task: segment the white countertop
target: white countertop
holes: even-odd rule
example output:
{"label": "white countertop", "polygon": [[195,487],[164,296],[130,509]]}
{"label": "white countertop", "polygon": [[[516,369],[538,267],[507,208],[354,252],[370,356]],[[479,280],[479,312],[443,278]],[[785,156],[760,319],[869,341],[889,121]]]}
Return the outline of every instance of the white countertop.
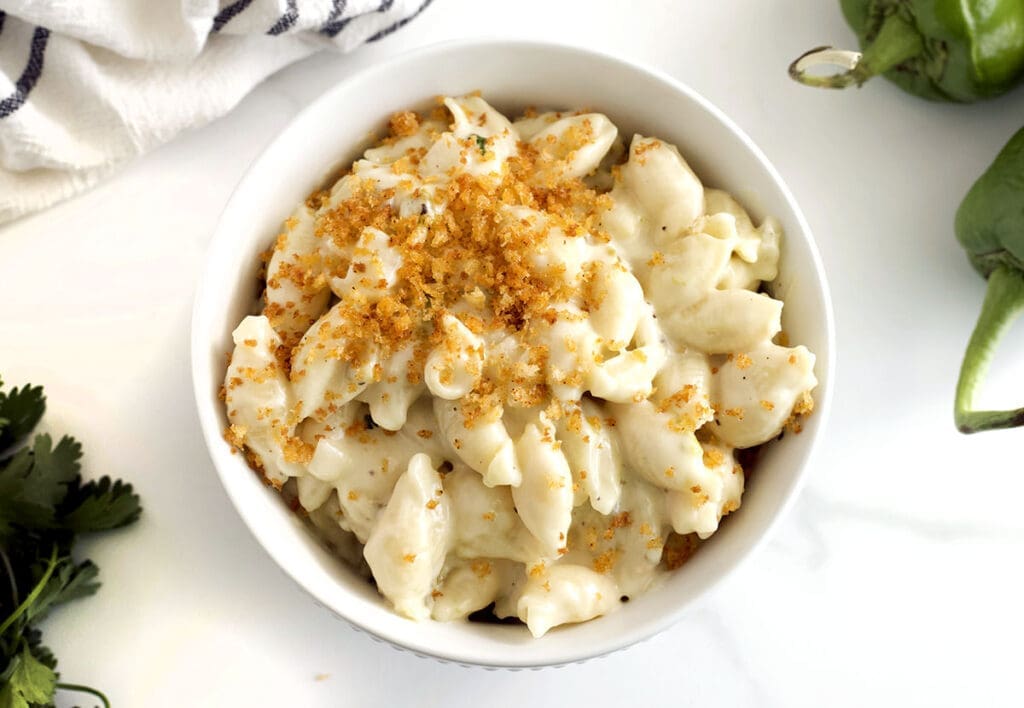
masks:
{"label": "white countertop", "polygon": [[[935,105],[910,97],[881,79],[858,91],[831,93],[798,87],[786,77],[786,64],[804,49],[824,43],[853,43],[835,1],[823,0],[634,3],[644,11],[624,12],[620,2],[521,1],[507,14],[472,0],[438,0],[418,20],[381,43],[350,56],[320,55],[281,72],[254,91],[230,116],[161,148],[83,196],[0,229],[0,371],[9,384],[43,383],[49,397],[48,428],[76,435],[84,444],[86,474],[121,476],[135,482],[147,508],[139,525],[80,547],[102,567],[100,594],[62,610],[43,626],[65,679],[104,688],[117,708],[184,706],[758,705],[997,705],[1019,700],[1020,637],[1024,630],[1024,516],[1016,507],[1024,492],[1024,429],[967,437],[955,432],[951,412],[955,375],[985,289],[952,236],[953,212],[969,186],[1024,120],[1024,92],[975,106]],[[188,364],[188,331],[192,294],[220,208],[248,164],[301,107],[351,72],[404,49],[440,40],[482,34],[583,44],[659,67],[695,88],[738,122],[766,152],[792,188],[816,235],[833,289],[838,335],[838,366],[832,419],[804,492],[769,544],[672,630],[623,653],[563,669],[513,673],[473,670],[420,659],[371,641],[312,603],[257,546],[232,509],[207,458],[194,412]],[[989,380],[986,404],[1024,405],[1024,328],[1005,341]]]}

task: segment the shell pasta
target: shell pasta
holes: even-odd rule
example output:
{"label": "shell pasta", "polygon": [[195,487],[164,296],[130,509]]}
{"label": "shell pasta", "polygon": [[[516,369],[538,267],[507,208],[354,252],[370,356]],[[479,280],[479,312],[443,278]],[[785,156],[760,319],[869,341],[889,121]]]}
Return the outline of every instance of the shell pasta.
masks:
{"label": "shell pasta", "polygon": [[605,615],[680,566],[741,502],[745,475],[737,451],[768,443],[786,429],[796,432],[813,407],[814,355],[781,332],[782,303],[764,289],[777,275],[782,229],[772,217],[757,224],[729,193],[705,187],[674,146],[654,137],[622,136],[609,118],[594,112],[529,112],[513,122],[477,95],[442,98],[432,113],[395,113],[387,137],[363,154],[340,179],[295,208],[268,254],[261,314],[245,317],[235,330],[223,393],[229,424],[225,436],[272,485],[294,498],[339,555],[362,566],[397,613],[414,620],[459,621],[486,607],[499,617],[517,617],[538,637],[555,627]]}

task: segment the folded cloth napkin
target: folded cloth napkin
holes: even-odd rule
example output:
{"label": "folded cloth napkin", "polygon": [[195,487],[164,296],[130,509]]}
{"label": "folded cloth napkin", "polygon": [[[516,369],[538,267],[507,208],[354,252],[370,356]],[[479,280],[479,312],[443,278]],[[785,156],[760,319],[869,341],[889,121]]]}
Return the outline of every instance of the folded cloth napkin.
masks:
{"label": "folded cloth napkin", "polygon": [[168,140],[184,128],[200,125],[226,113],[255,85],[282,67],[326,47],[346,51],[389,35],[423,11],[432,0],[92,0],[0,0],[0,223],[50,205],[88,187],[126,161]]}

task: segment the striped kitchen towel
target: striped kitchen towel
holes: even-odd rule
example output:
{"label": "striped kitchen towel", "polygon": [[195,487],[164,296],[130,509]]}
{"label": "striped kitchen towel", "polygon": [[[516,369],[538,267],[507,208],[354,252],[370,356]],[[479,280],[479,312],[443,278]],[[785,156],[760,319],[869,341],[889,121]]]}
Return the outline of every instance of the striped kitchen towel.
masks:
{"label": "striped kitchen towel", "polygon": [[89,187],[124,162],[168,140],[185,128],[200,125],[226,113],[255,85],[282,67],[326,47],[346,51],[384,37],[406,24],[428,6],[431,0],[123,0],[0,0],[0,224],[55,203]]}

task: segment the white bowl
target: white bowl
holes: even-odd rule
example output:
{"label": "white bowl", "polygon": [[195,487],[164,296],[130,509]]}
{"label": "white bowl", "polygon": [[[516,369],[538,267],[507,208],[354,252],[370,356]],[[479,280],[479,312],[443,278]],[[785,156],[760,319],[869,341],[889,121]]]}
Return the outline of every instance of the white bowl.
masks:
{"label": "white bowl", "polygon": [[[828,415],[832,377],[834,332],[827,283],[809,228],[780,176],[750,139],[726,116],[689,88],[656,71],[587,50],[546,44],[502,41],[465,41],[434,46],[403,55],[343,81],[304,110],[253,163],[227,204],[212,242],[195,304],[192,335],[193,379],[200,421],[216,469],[240,516],[277,563],[319,602],[356,627],[403,649],[449,661],[493,667],[534,667],[577,662],[629,646],[670,626],[757,547],[794,499]],[[614,613],[587,623],[559,628],[535,641],[523,627],[469,623],[412,622],[393,613],[372,587],[334,558],[273,490],[261,484],[240,455],[232,455],[221,434],[227,425],[222,401],[218,400],[232,329],[249,310],[256,295],[259,254],[266,249],[293,208],[339,167],[350,163],[395,110],[428,106],[435,95],[464,93],[479,89],[498,109],[587,107],[607,114],[627,137],[635,131],[674,142],[704,183],[728,189],[746,205],[756,220],[771,213],[785,228],[777,295],[785,299],[784,327],[794,342],[806,344],[817,356],[816,411],[799,435],[787,435],[766,449],[744,495],[741,507],[688,563],[657,588],[634,599]]]}

